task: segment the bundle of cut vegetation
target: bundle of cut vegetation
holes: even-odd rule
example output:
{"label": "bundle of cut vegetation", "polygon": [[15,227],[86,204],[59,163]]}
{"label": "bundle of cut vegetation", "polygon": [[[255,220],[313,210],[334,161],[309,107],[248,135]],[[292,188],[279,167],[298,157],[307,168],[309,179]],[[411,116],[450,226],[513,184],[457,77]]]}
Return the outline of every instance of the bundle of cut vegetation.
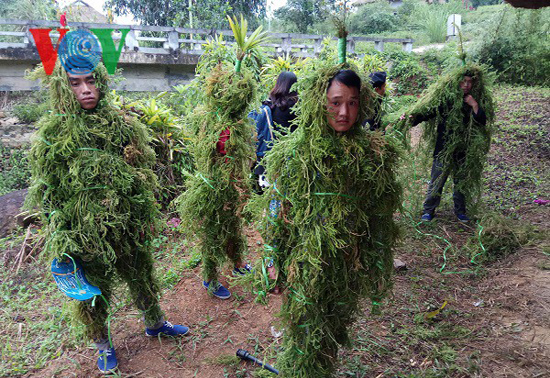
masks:
{"label": "bundle of cut vegetation", "polygon": [[465,247],[471,251],[472,262],[478,263],[491,262],[506,257],[515,252],[528,242],[529,236],[528,230],[524,227],[522,228],[510,219],[501,215],[493,214],[487,214],[480,219],[479,224],[478,234],[470,239]]}
{"label": "bundle of cut vegetation", "polygon": [[[439,177],[444,177],[448,174],[460,178],[453,191],[463,193],[470,208],[469,213],[474,214],[482,189],[482,175],[490,145],[494,127],[493,123],[495,108],[491,91],[485,72],[480,66],[470,63],[455,69],[440,78],[425,91],[419,101],[405,111],[406,115],[398,122],[397,127],[404,133],[410,128],[411,124],[416,117],[434,116],[427,121],[423,122],[423,131],[424,149],[418,149],[427,155],[434,153],[438,139],[438,130],[441,124],[446,125],[443,137],[444,143],[441,151],[435,157],[441,164],[445,173]],[[473,84],[470,93],[484,111],[486,116],[486,125],[484,126],[475,121],[472,112],[465,112],[464,94],[460,87],[460,82],[464,80],[464,76],[471,76]]]}
{"label": "bundle of cut vegetation", "polygon": [[253,75],[242,63],[248,52],[260,43],[263,37],[260,27],[250,37],[246,39],[246,22],[241,18],[241,23],[230,21],[238,42],[237,61],[235,65],[229,62],[221,62],[212,67],[204,76],[205,88],[204,102],[186,119],[193,132],[190,149],[197,167],[196,174],[188,179],[188,190],[177,199],[179,213],[185,227],[195,233],[201,243],[203,279],[209,283],[209,290],[216,290],[218,277],[217,267],[229,258],[236,265],[241,262],[241,258],[247,247],[242,228],[241,212],[250,194],[251,188],[250,174],[255,155],[254,140],[255,128],[247,114],[255,100],[257,83]]}
{"label": "bundle of cut vegetation", "polygon": [[179,120],[174,117],[171,109],[162,103],[163,99],[168,95],[165,91],[152,98],[126,102],[122,96],[116,96],[114,103],[137,117],[144,124],[148,127],[152,135],[151,145],[155,152],[156,157],[154,169],[159,183],[158,189],[155,194],[157,199],[165,210],[178,194],[185,190],[186,173],[195,171],[194,163],[186,142],[186,134]]}
{"label": "bundle of cut vegetation", "polygon": [[[40,66],[30,75],[32,79],[40,78],[49,91],[52,112],[43,116],[37,123],[38,130],[34,138],[29,158],[33,180],[25,203],[28,208],[38,207],[42,216],[45,240],[45,257],[63,259],[65,253],[83,262],[88,280],[94,285],[101,287],[104,295],[108,298],[113,284],[119,279],[116,267],[125,261],[139,261],[139,266],[152,265],[150,246],[160,214],[154,195],[157,183],[156,177],[151,169],[155,161],[155,155],[150,145],[150,137],[146,127],[135,118],[127,115],[113,105],[112,96],[108,89],[108,76],[106,68],[100,63],[93,72],[96,86],[99,90],[99,102],[93,110],[83,110],[74,93],[66,72],[58,62],[52,74],[48,76]],[[79,317],[87,327],[88,336],[94,338],[103,333],[103,322],[108,306],[99,300],[97,305],[102,315],[95,319],[89,319],[88,302],[78,302]],[[142,278],[132,293],[137,301],[143,294],[152,295],[158,293],[156,282],[152,276],[148,275]],[[160,308],[156,307],[145,314],[146,325],[157,322],[161,315]]]}
{"label": "bundle of cut vegetation", "polygon": [[[237,59],[237,51],[228,44],[224,39],[223,35],[221,34],[209,40],[202,46],[203,52],[196,67],[196,77],[189,85],[180,85],[173,88],[177,91],[171,95],[168,101],[176,114],[185,118],[191,114],[196,107],[206,102],[204,88],[206,84],[205,80],[211,72],[216,66],[223,62],[235,62]],[[256,82],[260,82],[263,78],[262,71],[268,60],[260,46],[256,44],[253,49],[249,49],[246,55],[246,59],[243,59],[241,63],[246,69],[255,78]]]}
{"label": "bundle of cut vegetation", "polygon": [[[267,248],[279,272],[277,284],[285,288],[285,297],[280,316],[285,330],[283,348],[276,365],[284,377],[327,377],[333,375],[338,347],[349,343],[348,327],[359,312],[359,300],[364,297],[371,297],[375,309],[391,286],[392,260],[392,248],[398,235],[398,229],[391,216],[400,202],[401,188],[396,179],[397,147],[380,133],[367,132],[361,126],[364,119],[372,114],[374,95],[369,79],[363,78],[359,97],[359,115],[349,130],[337,133],[328,122],[327,95],[329,80],[343,70],[361,71],[348,63],[316,61],[297,83],[301,99],[296,106],[297,122],[298,126],[295,132],[281,138],[265,158],[268,180],[273,186],[252,206],[257,206],[256,213],[263,214],[269,207],[268,216],[261,219],[264,240],[269,244]],[[261,275],[265,268],[255,270]]]}

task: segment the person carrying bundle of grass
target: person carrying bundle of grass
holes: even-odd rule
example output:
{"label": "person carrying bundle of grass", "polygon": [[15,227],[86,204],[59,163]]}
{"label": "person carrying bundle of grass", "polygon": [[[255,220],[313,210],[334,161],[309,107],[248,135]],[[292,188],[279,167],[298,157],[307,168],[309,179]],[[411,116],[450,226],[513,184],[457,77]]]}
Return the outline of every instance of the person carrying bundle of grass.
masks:
{"label": "person carrying bundle of grass", "polygon": [[423,208],[422,221],[431,221],[435,214],[435,210],[440,203],[443,187],[448,176],[452,174],[454,183],[454,212],[460,222],[470,221],[466,208],[466,203],[476,202],[481,193],[482,173],[491,142],[492,126],[494,118],[494,103],[482,68],[474,64],[466,64],[448,73],[428,88],[419,101],[401,117],[398,127],[403,131],[424,121],[423,136],[427,142],[429,149],[433,151],[433,162],[431,172],[431,178]]}
{"label": "person carrying bundle of grass", "polygon": [[222,61],[205,75],[205,104],[194,111],[189,120],[195,134],[190,148],[197,167],[197,174],[189,179],[188,189],[177,199],[180,216],[184,225],[196,234],[201,243],[203,285],[210,293],[221,299],[228,299],[231,295],[228,289],[218,282],[218,265],[229,259],[234,265],[234,274],[245,274],[250,272],[250,266],[242,261],[242,257],[247,248],[246,241],[242,232],[241,212],[251,191],[250,169],[255,159],[254,139],[255,131],[253,123],[247,116],[250,105],[254,103],[256,95],[256,81],[249,70],[240,66],[246,54],[263,40],[265,33],[261,33],[261,26],[250,37],[246,38],[247,22],[241,17],[241,23],[228,17],[239,47],[236,65]]}
{"label": "person carrying bundle of grass", "polygon": [[[154,236],[155,225],[160,215],[154,196],[156,178],[151,169],[155,159],[146,127],[135,119],[126,115],[112,105],[106,68],[100,63],[94,68],[66,69],[58,62],[51,75],[46,75],[41,66],[31,74],[32,79],[41,78],[44,85],[49,89],[51,112],[40,119],[29,156],[32,175],[32,181],[26,204],[27,208],[38,207],[42,216],[45,238],[45,252],[53,258],[52,271],[61,290],[70,296],[81,300],[77,305],[76,317],[86,326],[86,334],[94,341],[99,352],[97,366],[103,373],[113,370],[118,364],[109,331],[106,327],[110,298],[120,279],[127,283],[131,297],[143,314],[147,336],[170,335],[185,335],[189,330],[186,326],[174,325],[165,320],[158,302],[160,291],[153,273],[153,261],[150,243]],[[78,286],[76,293],[70,290],[71,282],[66,278],[71,276]],[[79,297],[89,289],[91,295]]]}
{"label": "person carrying bundle of grass", "polygon": [[395,171],[398,152],[392,141],[379,133],[371,133],[360,126],[373,111],[374,92],[368,80],[361,79],[354,68],[345,62],[345,34],[340,42],[341,64],[316,62],[314,70],[304,75],[297,88],[303,100],[296,104],[297,130],[281,139],[265,158],[268,181],[274,183],[271,190],[263,195],[260,206],[266,208],[269,204],[269,216],[264,217],[264,237],[279,272],[277,282],[286,292],[280,316],[284,330],[283,351],[278,358],[276,366],[284,377],[328,377],[333,374],[339,346],[349,344],[348,327],[360,310],[359,299],[370,296],[375,308],[391,286],[391,276],[393,265],[392,248],[398,235],[398,229],[392,217],[400,202],[401,188],[397,181]]}

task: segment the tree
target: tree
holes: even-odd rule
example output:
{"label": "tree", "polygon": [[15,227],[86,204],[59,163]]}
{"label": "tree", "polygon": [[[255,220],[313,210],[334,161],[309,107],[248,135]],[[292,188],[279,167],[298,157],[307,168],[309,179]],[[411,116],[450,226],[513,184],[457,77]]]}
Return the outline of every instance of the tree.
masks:
{"label": "tree", "polygon": [[306,33],[310,27],[316,23],[325,21],[329,15],[329,7],[335,3],[335,1],[321,0],[288,0],[286,5],[278,9],[274,13],[275,17],[292,29],[302,33]]}
{"label": "tree", "polygon": [[27,20],[55,20],[56,18],[58,8],[56,2],[52,0],[0,0],[0,18]]}
{"label": "tree", "polygon": [[226,15],[242,14],[251,26],[255,27],[265,15],[266,7],[266,0],[227,0],[223,1],[209,0],[145,0],[141,1],[129,0],[108,0],[105,7],[111,7],[116,15],[132,15],[138,20],[147,25],[210,28],[227,28]]}
{"label": "tree", "polygon": [[357,34],[366,34],[381,33],[394,30],[397,28],[399,21],[399,17],[393,13],[396,11],[386,2],[378,2],[371,4],[367,4],[360,6],[356,12],[351,15],[350,20],[350,33]]}

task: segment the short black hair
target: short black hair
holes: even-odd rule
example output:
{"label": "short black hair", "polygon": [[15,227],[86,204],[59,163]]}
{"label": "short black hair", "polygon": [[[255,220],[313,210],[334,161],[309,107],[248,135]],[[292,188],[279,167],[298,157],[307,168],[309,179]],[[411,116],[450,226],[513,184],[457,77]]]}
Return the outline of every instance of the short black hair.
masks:
{"label": "short black hair", "polygon": [[336,81],[347,86],[351,88],[356,88],[360,93],[361,89],[361,78],[357,74],[357,73],[352,70],[341,70],[329,80],[327,90],[331,87],[333,81]]}
{"label": "short black hair", "polygon": [[373,88],[381,88],[386,82],[387,75],[385,71],[380,71],[378,72],[370,73],[369,78],[372,84]]}

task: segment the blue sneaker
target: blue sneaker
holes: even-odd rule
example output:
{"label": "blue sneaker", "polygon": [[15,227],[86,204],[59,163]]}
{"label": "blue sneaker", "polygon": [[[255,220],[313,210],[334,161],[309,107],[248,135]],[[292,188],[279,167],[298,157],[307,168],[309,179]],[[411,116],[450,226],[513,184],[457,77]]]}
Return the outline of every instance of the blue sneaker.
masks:
{"label": "blue sneaker", "polygon": [[146,336],[153,337],[160,335],[171,336],[181,336],[185,335],[189,332],[189,328],[185,326],[181,325],[174,325],[166,320],[163,325],[159,329],[154,329],[146,328],[145,332]]}
{"label": "blue sneaker", "polygon": [[463,223],[466,223],[470,221],[470,218],[465,214],[456,214],[458,220]]}
{"label": "blue sneaker", "polygon": [[425,213],[421,216],[421,220],[425,222],[431,222],[434,217],[434,215],[429,213]]}
{"label": "blue sneaker", "polygon": [[108,373],[108,372],[113,370],[118,367],[118,362],[116,356],[115,351],[113,347],[105,350],[99,350],[100,355],[97,361],[97,365],[100,371],[104,373]]}
{"label": "blue sneaker", "polygon": [[252,269],[251,265],[247,263],[244,267],[236,268],[233,269],[233,274],[243,276],[247,274],[252,273]]}
{"label": "blue sneaker", "polygon": [[[212,292],[213,295],[218,298],[223,299],[227,299],[231,297],[231,295],[230,291],[218,282],[217,285]],[[203,286],[207,289],[209,289],[210,282],[203,281]]]}

